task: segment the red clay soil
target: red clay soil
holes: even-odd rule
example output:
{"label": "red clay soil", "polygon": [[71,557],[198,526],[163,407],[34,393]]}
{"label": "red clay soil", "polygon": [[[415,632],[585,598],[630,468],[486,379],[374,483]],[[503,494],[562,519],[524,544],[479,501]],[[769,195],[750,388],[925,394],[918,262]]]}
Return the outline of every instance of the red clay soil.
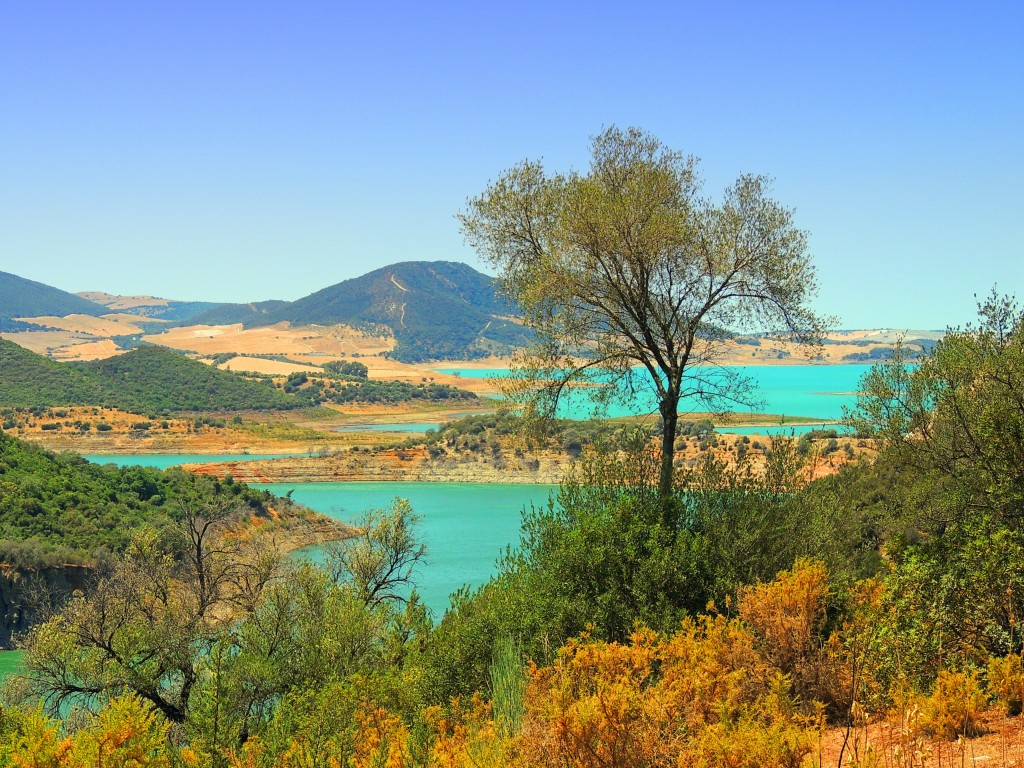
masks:
{"label": "red clay soil", "polygon": [[[876,768],[951,768],[963,766],[984,766],[988,768],[1002,768],[1006,766],[1024,766],[1024,717],[1006,717],[1001,709],[993,708],[982,714],[981,722],[984,733],[978,737],[951,741],[913,735],[903,722],[892,720],[851,729],[848,735],[845,729],[830,729],[823,735],[819,750],[806,761],[805,765],[826,768],[852,768],[856,766]],[[843,750],[844,737],[847,745]]]}

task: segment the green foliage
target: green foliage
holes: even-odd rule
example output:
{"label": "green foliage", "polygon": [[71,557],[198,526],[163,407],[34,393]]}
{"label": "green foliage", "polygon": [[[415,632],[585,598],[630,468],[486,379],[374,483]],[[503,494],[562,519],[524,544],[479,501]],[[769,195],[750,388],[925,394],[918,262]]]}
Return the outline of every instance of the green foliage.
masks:
{"label": "green foliage", "polygon": [[791,212],[770,198],[767,178],[741,175],[717,204],[702,195],[696,159],[673,150],[642,129],[611,127],[590,139],[590,165],[586,172],[550,173],[541,162],[524,161],[504,173],[458,215],[467,240],[499,273],[503,293],[522,308],[525,324],[537,332],[536,341],[512,364],[513,376],[503,381],[503,394],[530,416],[550,418],[573,383],[598,385],[592,392],[597,402],[626,399],[642,388],[654,392],[664,425],[659,486],[663,499],[672,495],[676,425],[681,403],[699,401],[709,410],[720,409],[721,403],[754,404],[749,378],[715,364],[730,328],[765,327],[778,330],[802,344],[817,345],[824,324],[808,305],[816,286],[805,233],[794,226]]}
{"label": "green foliage", "polygon": [[189,359],[178,353],[153,345],[146,345],[125,354],[104,360],[81,364],[58,363],[28,351],[11,342],[0,339],[0,404],[11,406],[101,405],[135,412],[216,411],[286,409],[308,405],[303,400],[287,397],[267,386]]}
{"label": "green foliage", "polygon": [[300,408],[304,403],[284,397],[264,385],[192,360],[162,347],[152,345],[143,347],[128,353],[87,365],[87,371],[98,379],[103,387],[106,402],[126,410],[157,411],[199,411],[204,410],[225,411]]}
{"label": "green foliage", "polygon": [[325,363],[321,366],[325,372],[357,378],[368,379],[368,369],[365,364],[355,361],[331,361]]}
{"label": "green foliage", "polygon": [[314,404],[329,402],[339,404],[359,402],[374,403],[398,403],[414,401],[441,402],[454,401],[474,401],[478,400],[477,394],[445,384],[366,380],[340,381],[325,379],[315,379],[306,387],[301,390],[301,395]]}
{"label": "green foliage", "polygon": [[917,366],[907,366],[902,351],[891,363],[873,368],[860,386],[864,392],[850,421],[860,430],[872,432],[885,446],[871,473],[876,485],[865,502],[890,521],[891,536],[885,548],[892,561],[885,615],[878,625],[890,664],[883,674],[890,679],[904,678],[922,690],[944,665],[983,664],[988,655],[1021,651],[1021,638],[1013,629],[1024,612],[1024,489],[1019,468],[1024,464],[1024,316],[1012,300],[992,295],[979,306],[979,324],[951,330]]}
{"label": "green foliage", "polygon": [[83,366],[54,362],[4,339],[0,339],[0,404],[7,406],[42,406],[87,404],[91,405],[102,404],[103,398],[101,388],[87,374]]}
{"label": "green foliage", "polygon": [[489,687],[496,640],[506,636],[518,644],[524,656],[545,664],[562,639],[587,631],[595,638],[623,642],[638,623],[663,632],[675,629],[683,617],[702,613],[708,604],[734,598],[743,585],[768,580],[801,557],[816,556],[838,564],[838,579],[872,574],[880,564],[870,522],[836,510],[831,501],[844,485],[832,485],[819,497],[816,485],[800,490],[803,467],[789,441],[775,441],[767,451],[767,469],[762,474],[717,463],[710,455],[684,475],[683,487],[666,505],[657,489],[659,461],[649,448],[649,436],[640,433],[632,445],[618,446],[616,450],[589,454],[578,473],[563,484],[548,506],[526,511],[519,549],[505,557],[499,575],[477,591],[459,593],[433,635],[427,652],[426,690],[439,699]]}
{"label": "green foliage", "polygon": [[490,672],[491,688],[491,696],[495,721],[508,736],[513,735],[521,730],[524,708],[524,699],[527,680],[524,671],[524,661],[517,646],[510,638],[503,636],[496,643]]}
{"label": "green foliage", "polygon": [[931,481],[957,493],[953,502],[963,508],[982,506],[1010,522],[1024,516],[1024,489],[1017,469],[1024,464],[1024,314],[1013,300],[992,295],[979,306],[979,326],[950,330],[918,367],[908,367],[900,355],[891,365],[874,367],[861,386],[864,393],[850,419],[858,427],[878,434],[903,463],[931,476]]}
{"label": "green foliage", "polygon": [[125,550],[134,531],[144,524],[164,526],[181,513],[178,504],[205,500],[228,499],[248,507],[254,513],[262,513],[274,497],[266,492],[253,490],[239,483],[227,484],[174,469],[162,471],[140,467],[97,466],[73,454],[55,454],[0,433],[0,561],[25,566],[94,562]]}
{"label": "green foliage", "polygon": [[327,548],[328,568],[334,575],[336,581],[348,584],[363,601],[371,607],[390,602],[405,602],[414,580],[415,571],[425,557],[425,545],[417,541],[415,530],[419,519],[413,512],[407,500],[396,498],[390,510],[371,510],[365,513],[358,522],[361,533],[343,541],[329,544]]}
{"label": "green foliage", "polygon": [[407,445],[422,444],[449,448],[477,450],[488,444],[497,446],[499,438],[527,432],[526,443],[532,447],[559,447],[573,457],[578,457],[587,446],[607,450],[625,446],[633,440],[638,430],[648,434],[652,433],[642,428],[597,419],[589,420],[550,420],[527,427],[519,415],[508,412],[497,412],[489,414],[469,415],[439,425],[437,429],[409,439]]}
{"label": "green foliage", "polygon": [[[425,611],[414,597],[403,605],[382,593],[369,602],[348,577],[335,579],[325,571],[305,563],[283,567],[261,544],[237,540],[225,526],[235,514],[227,507],[198,508],[162,533],[143,529],[122,557],[86,594],[76,594],[57,614],[33,629],[27,640],[27,675],[21,686],[7,693],[8,700],[29,708],[43,702],[54,713],[76,705],[99,706],[124,691],[134,692],[180,728],[197,754],[222,755],[255,734],[272,743],[317,728],[310,705],[336,725],[369,699],[409,718],[418,707],[419,677],[408,661],[428,629]],[[344,738],[344,727],[329,737]],[[330,692],[329,700],[314,692]]]}

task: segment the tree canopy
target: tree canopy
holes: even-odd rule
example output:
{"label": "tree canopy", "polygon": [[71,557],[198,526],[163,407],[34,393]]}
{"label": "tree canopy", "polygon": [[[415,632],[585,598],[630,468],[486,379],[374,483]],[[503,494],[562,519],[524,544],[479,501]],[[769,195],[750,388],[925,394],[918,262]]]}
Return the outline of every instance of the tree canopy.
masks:
{"label": "tree canopy", "polygon": [[993,293],[980,302],[978,324],[951,330],[917,366],[908,366],[900,354],[890,362],[873,368],[862,384],[858,407],[849,417],[858,429],[877,435],[900,461],[926,480],[927,493],[933,500],[944,499],[935,522],[941,524],[970,515],[996,515],[1018,528],[1024,507],[1024,378],[1024,313],[1013,299]]}
{"label": "tree canopy", "polygon": [[729,332],[755,328],[779,331],[811,347],[819,341],[824,322],[808,305],[817,288],[805,232],[794,226],[792,212],[769,197],[769,181],[762,176],[740,175],[718,204],[702,196],[696,159],[672,150],[641,129],[611,127],[592,139],[588,172],[548,173],[540,162],[524,161],[503,174],[458,215],[468,242],[498,271],[503,292],[521,308],[527,324],[538,332],[536,341],[517,361],[507,395],[534,415],[551,415],[567,388],[578,383],[606,385],[594,390],[599,399],[653,387],[664,424],[659,488],[664,497],[671,491],[674,442],[680,402],[696,400],[709,410],[723,410],[724,403],[752,403],[749,381],[718,364]]}

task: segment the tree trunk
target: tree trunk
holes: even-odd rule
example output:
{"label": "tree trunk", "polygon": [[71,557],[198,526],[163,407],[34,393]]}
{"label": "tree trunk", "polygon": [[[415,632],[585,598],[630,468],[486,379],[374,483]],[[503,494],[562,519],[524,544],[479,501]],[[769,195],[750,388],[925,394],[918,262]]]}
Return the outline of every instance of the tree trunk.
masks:
{"label": "tree trunk", "polygon": [[663,430],[661,448],[661,460],[658,493],[661,500],[665,502],[672,496],[673,487],[675,442],[677,429],[678,415],[678,394],[668,393],[659,405],[660,414],[662,418]]}

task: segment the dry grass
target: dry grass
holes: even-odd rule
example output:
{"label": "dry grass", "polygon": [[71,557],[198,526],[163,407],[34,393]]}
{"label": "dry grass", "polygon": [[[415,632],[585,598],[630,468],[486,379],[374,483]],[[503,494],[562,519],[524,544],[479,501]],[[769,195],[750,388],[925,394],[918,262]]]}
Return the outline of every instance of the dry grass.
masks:
{"label": "dry grass", "polygon": [[315,366],[305,365],[262,358],[240,356],[231,359],[218,367],[224,370],[251,372],[279,376],[286,376],[295,372],[322,373],[322,369]]}
{"label": "dry grass", "polygon": [[280,323],[273,326],[246,329],[240,324],[217,326],[197,325],[170,329],[162,333],[145,336],[143,340],[172,348],[207,355],[234,352],[242,354],[274,354],[292,357],[299,355],[315,355],[320,362],[350,356],[355,353],[362,355],[376,355],[394,348],[393,338],[366,334],[346,326],[332,326],[292,327],[287,323]]}
{"label": "dry grass", "polygon": [[49,328],[101,338],[142,333],[142,329],[137,323],[142,319],[135,315],[125,314],[111,314],[98,317],[83,315],[70,315],[64,318],[51,316],[45,316],[33,318],[20,318],[21,320]]}
{"label": "dry grass", "polygon": [[77,294],[83,298],[108,307],[113,310],[125,310],[141,307],[166,306],[170,305],[170,300],[151,296],[120,296],[97,291],[84,291]]}
{"label": "dry grass", "polygon": [[[825,768],[954,768],[977,766],[989,768],[1005,768],[1024,765],[1024,720],[1020,717],[1007,717],[999,707],[993,707],[978,713],[977,726],[981,734],[973,738],[959,737],[948,739],[923,734],[921,728],[921,711],[914,706],[893,713],[883,721],[869,723],[861,722],[850,733],[843,750],[845,729],[831,728],[823,734],[815,753],[804,765]],[[840,752],[844,759],[839,763]]]}

